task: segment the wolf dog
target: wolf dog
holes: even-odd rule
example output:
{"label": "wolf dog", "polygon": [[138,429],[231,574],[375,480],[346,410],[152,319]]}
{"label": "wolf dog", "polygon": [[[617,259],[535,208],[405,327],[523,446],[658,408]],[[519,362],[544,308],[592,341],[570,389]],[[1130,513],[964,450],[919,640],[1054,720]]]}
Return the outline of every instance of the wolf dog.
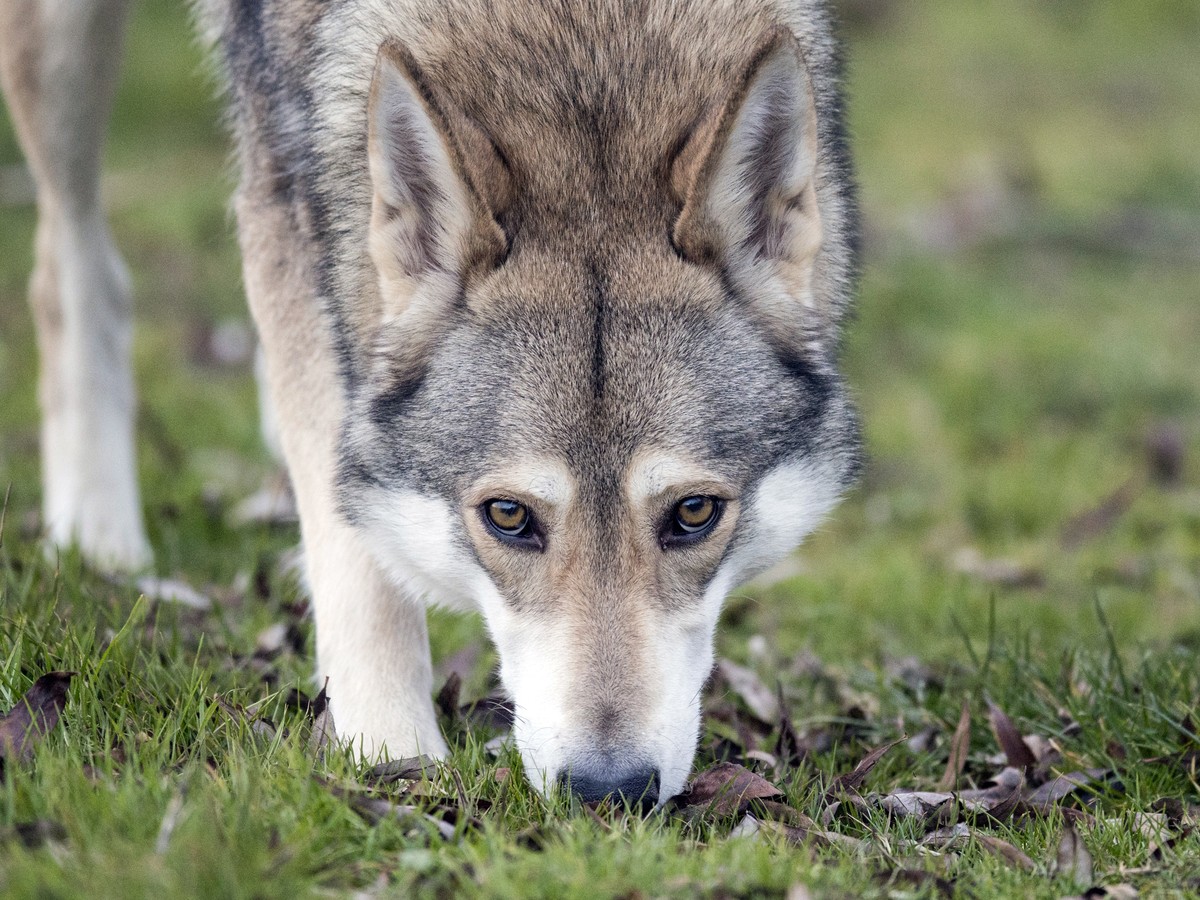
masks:
{"label": "wolf dog", "polygon": [[[447,752],[432,706],[425,604],[479,611],[498,650],[501,682],[515,705],[514,737],[536,788],[659,804],[683,789],[699,739],[701,690],[712,668],[714,633],[726,593],[792,551],[854,479],[860,461],[857,419],[836,363],[855,282],[857,225],[839,82],[839,53],[823,3],[806,0],[198,0],[196,12],[226,83],[239,180],[234,201],[247,296],[265,359],[265,384],[297,502],[316,629],[317,671],[327,683],[338,728],[366,758]],[[134,475],[129,287],[98,200],[99,163],[128,0],[7,0],[0,9],[0,64],[13,118],[38,188],[39,218],[31,293],[40,349],[45,521],[53,543],[75,543],[98,565],[134,570],[150,561]]]}

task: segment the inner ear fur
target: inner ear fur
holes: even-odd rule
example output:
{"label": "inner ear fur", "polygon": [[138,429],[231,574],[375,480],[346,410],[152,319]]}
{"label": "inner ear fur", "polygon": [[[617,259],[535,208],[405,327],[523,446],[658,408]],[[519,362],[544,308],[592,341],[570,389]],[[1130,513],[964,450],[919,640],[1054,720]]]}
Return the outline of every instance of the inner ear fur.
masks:
{"label": "inner ear fur", "polygon": [[691,262],[720,266],[756,307],[760,318],[794,336],[802,324],[801,308],[815,308],[813,293],[814,269],[824,236],[816,192],[817,120],[811,80],[800,45],[790,30],[780,27],[766,31],[724,100],[715,104],[694,126],[671,166],[671,186],[682,206],[671,236],[676,249]]}
{"label": "inner ear fur", "polygon": [[368,102],[368,154],[373,193],[369,245],[371,257],[379,276],[384,324],[400,315],[422,315],[409,307],[422,296],[427,303],[457,295],[465,278],[473,271],[497,266],[507,250],[507,237],[496,219],[512,200],[511,176],[498,150],[483,130],[439,94],[406,47],[390,41],[379,50]]}

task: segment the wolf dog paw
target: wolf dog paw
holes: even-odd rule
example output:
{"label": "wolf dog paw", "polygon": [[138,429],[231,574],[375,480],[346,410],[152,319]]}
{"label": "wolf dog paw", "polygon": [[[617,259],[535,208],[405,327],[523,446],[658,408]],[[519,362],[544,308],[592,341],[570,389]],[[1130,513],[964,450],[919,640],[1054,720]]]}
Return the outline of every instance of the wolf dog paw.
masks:
{"label": "wolf dog paw", "polygon": [[370,709],[373,704],[354,703],[354,696],[338,698],[332,679],[329,683],[330,705],[334,726],[340,742],[351,748],[362,761],[372,763],[424,755],[438,759],[445,758],[450,752],[437,724],[431,701],[426,698],[414,708],[402,709],[388,697],[382,705],[389,708]]}
{"label": "wolf dog paw", "polygon": [[76,546],[87,563],[100,571],[108,573],[132,574],[146,570],[153,562],[152,550],[141,526],[140,517],[93,510],[68,520],[59,517],[47,536],[47,552],[52,554],[65,547]]}

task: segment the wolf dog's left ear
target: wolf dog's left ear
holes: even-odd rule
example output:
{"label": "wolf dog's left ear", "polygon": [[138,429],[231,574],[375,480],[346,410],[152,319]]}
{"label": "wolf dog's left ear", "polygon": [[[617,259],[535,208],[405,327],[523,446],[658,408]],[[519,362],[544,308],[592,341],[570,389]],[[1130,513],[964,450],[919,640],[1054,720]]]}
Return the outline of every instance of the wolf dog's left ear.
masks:
{"label": "wolf dog's left ear", "polygon": [[813,288],[815,262],[822,246],[823,230],[815,183],[818,148],[816,110],[808,71],[799,42],[787,28],[768,30],[724,102],[700,121],[672,165],[672,187],[684,205],[671,235],[676,248],[689,260],[720,265],[749,299],[762,323],[786,343],[818,330],[828,311],[816,309]]}
{"label": "wolf dog's left ear", "polygon": [[495,217],[497,201],[503,201],[508,188],[505,169],[489,139],[464,116],[438,101],[435,91],[406,47],[388,42],[379,53],[368,102],[368,148],[373,197],[369,250],[380,278],[383,327],[404,316],[406,328],[439,319],[440,306],[453,301],[465,277],[474,269],[495,265],[505,251],[506,237]]}

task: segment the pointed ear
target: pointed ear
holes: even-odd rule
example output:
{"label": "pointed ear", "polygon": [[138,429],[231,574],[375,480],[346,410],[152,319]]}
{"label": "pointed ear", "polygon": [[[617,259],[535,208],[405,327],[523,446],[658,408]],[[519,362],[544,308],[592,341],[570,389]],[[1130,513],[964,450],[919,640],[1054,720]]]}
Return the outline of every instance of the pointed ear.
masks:
{"label": "pointed ear", "polygon": [[495,265],[505,251],[507,240],[481,187],[491,189],[492,200],[506,196],[507,184],[477,184],[490,176],[501,182],[505,173],[492,144],[467,118],[440,104],[418,65],[405,48],[390,42],[379,51],[368,103],[368,147],[373,196],[369,249],[380,279],[384,324],[407,311],[418,291],[430,301],[439,296],[444,303],[457,294],[467,273],[474,268]]}
{"label": "pointed ear", "polygon": [[[724,103],[701,121],[673,163],[672,183],[684,204],[672,234],[676,248],[691,261],[721,265],[752,299],[771,307],[758,310],[765,317],[794,332],[801,318],[801,307],[813,307],[814,266],[823,240],[822,219],[816,196],[817,120],[809,74],[798,41],[787,28],[768,30]],[[769,281],[782,286],[784,298],[768,288]]]}

